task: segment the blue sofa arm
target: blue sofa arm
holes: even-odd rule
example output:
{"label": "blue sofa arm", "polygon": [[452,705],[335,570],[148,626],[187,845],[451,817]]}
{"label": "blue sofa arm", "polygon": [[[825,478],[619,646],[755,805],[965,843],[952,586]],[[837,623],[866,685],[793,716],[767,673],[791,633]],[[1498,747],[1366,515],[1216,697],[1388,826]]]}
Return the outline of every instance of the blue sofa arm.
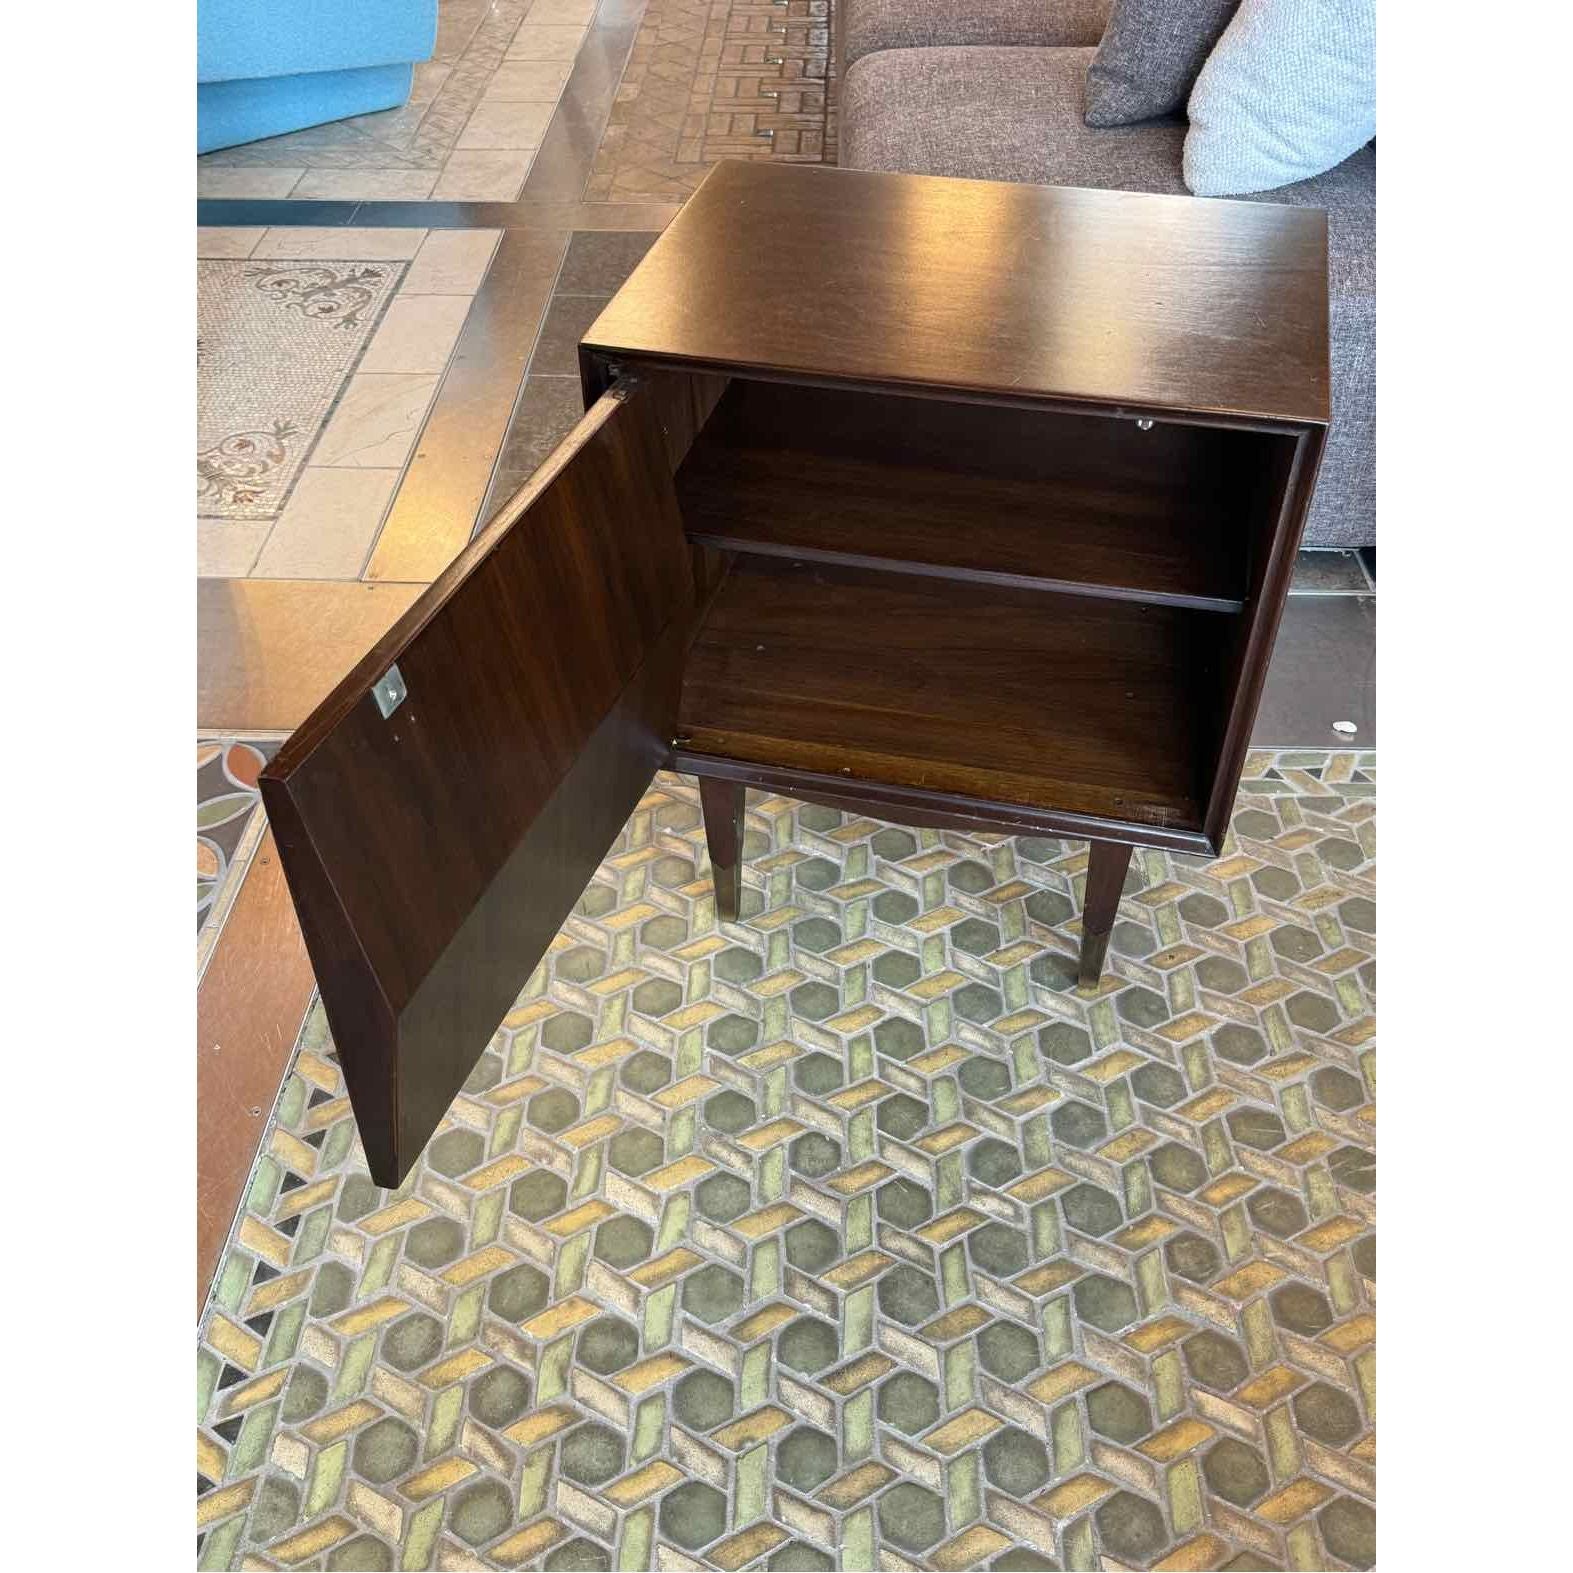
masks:
{"label": "blue sofa arm", "polygon": [[419,61],[429,58],[435,45],[438,0],[198,0],[198,82],[281,76]]}
{"label": "blue sofa arm", "polygon": [[430,58],[436,38],[438,0],[211,0],[200,0],[198,15],[198,152],[203,152],[400,104],[410,95],[413,62]]}

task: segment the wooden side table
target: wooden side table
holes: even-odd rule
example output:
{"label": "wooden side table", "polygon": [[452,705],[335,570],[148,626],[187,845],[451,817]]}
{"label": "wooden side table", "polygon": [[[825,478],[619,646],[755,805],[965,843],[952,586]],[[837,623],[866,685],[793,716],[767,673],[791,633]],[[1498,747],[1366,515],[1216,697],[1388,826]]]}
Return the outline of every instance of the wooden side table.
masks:
{"label": "wooden side table", "polygon": [[699,776],[719,919],[738,916],[744,791],[750,786],[906,824],[1089,838],[1080,980],[1097,984],[1132,847],[1215,854],[1222,844],[1325,435],[1328,389],[1325,214],[1299,208],[733,162],[716,168],[581,341],[587,415],[537,474],[303,725],[263,774],[262,789],[337,1044],[373,1178],[395,1185],[418,1154],[658,768]]}

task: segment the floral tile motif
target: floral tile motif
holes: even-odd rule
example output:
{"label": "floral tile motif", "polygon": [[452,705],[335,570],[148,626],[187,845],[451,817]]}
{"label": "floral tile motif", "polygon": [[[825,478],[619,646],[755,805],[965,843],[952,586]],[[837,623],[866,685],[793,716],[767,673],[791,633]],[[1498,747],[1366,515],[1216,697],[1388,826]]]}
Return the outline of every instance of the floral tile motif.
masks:
{"label": "floral tile motif", "polygon": [[197,551],[199,576],[319,580],[360,578],[448,375],[476,294],[484,286],[501,232],[495,229],[281,227],[199,231],[199,398]]}
{"label": "floral tile motif", "polygon": [[346,383],[404,272],[403,262],[201,259],[198,264],[198,387],[197,496],[199,517],[236,520],[276,520],[331,407]]}
{"label": "floral tile motif", "polygon": [[244,862],[254,818],[261,806],[257,777],[281,744],[279,739],[258,740],[223,737],[197,740],[197,931],[200,936],[219,906],[232,872]]}
{"label": "floral tile motif", "polygon": [[910,830],[754,793],[748,804],[743,918],[717,925],[695,784],[658,776],[402,1188],[384,1193],[369,1182],[321,1010],[309,1015],[199,1333],[197,1435],[199,1567],[601,1569],[1371,1567],[1375,1552],[1375,759],[1369,753],[1253,752],[1224,855],[1213,862],[1142,850],[1132,862],[1103,985],[1091,996],[1073,987],[1085,843]]}

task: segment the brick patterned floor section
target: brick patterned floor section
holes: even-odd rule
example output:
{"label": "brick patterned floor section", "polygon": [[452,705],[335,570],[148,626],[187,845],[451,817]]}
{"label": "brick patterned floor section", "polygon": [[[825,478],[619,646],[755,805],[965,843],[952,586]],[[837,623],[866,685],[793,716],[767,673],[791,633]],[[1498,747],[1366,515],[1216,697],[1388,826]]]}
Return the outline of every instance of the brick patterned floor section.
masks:
{"label": "brick patterned floor section", "polygon": [[834,162],[834,150],[827,132],[827,75],[830,66],[831,0],[650,0],[585,191],[588,199],[609,201],[684,200],[712,164],[728,157],[810,163]]}

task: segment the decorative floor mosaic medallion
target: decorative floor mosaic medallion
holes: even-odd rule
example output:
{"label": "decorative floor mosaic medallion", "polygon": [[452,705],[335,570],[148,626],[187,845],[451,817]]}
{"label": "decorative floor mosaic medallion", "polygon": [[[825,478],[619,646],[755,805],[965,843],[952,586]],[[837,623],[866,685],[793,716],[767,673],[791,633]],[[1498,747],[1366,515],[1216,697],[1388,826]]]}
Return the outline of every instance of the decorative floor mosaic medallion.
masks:
{"label": "decorative floor mosaic medallion", "polygon": [[317,261],[267,261],[203,259],[198,262],[197,500],[199,517],[238,520],[276,519],[329,411],[351,373],[406,267],[403,262]]}
{"label": "decorative floor mosaic medallion", "polygon": [[369,1181],[320,1011],[309,1018],[201,1328],[197,1412],[199,1566],[206,1568],[1368,1568],[1374,1553],[1374,756],[1254,753],[1222,860],[1136,854],[1099,993],[1073,988],[1084,843],[905,830],[757,794],[750,798],[744,919],[717,930],[694,784],[658,777],[404,1187],[383,1193]]}

